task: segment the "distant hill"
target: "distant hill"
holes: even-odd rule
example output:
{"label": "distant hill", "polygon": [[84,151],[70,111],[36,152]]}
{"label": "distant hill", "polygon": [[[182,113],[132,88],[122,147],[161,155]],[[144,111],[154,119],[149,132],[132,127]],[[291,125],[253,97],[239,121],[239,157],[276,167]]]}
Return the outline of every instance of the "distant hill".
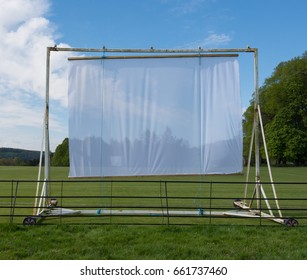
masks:
{"label": "distant hill", "polygon": [[39,161],[40,153],[39,151],[26,150],[22,149],[8,148],[0,148],[0,165],[37,165]]}

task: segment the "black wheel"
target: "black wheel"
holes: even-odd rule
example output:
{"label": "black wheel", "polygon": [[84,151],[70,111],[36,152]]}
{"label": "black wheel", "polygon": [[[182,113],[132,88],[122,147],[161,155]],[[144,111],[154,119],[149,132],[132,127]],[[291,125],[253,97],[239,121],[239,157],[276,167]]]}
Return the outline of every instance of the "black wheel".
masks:
{"label": "black wheel", "polygon": [[289,218],[284,220],[284,224],[289,227],[295,227],[299,225],[297,224],[299,224],[297,220],[293,218]]}
{"label": "black wheel", "polygon": [[36,219],[33,217],[26,217],[23,221],[23,225],[27,226],[31,226],[36,224]]}

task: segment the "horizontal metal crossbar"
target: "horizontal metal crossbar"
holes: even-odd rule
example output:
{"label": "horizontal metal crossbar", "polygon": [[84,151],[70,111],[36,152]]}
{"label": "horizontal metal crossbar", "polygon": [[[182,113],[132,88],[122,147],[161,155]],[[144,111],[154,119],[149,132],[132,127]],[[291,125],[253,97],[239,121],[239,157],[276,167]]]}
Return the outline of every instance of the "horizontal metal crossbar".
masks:
{"label": "horizontal metal crossbar", "polygon": [[93,52],[100,53],[98,52],[109,53],[165,53],[169,54],[180,53],[226,53],[249,52],[257,52],[258,48],[249,48],[251,47],[243,48],[218,49],[207,49],[200,47],[196,49],[156,49],[152,47],[148,49],[132,49],[124,48],[120,49],[112,48],[114,49],[104,47],[100,48],[67,48],[55,46],[52,47],[48,47],[49,52],[50,51],[54,51],[75,52]]}
{"label": "horizontal metal crossbar", "polygon": [[93,60],[114,59],[155,59],[176,58],[192,58],[213,57],[238,57],[238,54],[173,54],[171,55],[146,55],[148,56],[141,55],[137,56],[133,55],[129,56],[94,56],[88,57],[83,56],[77,57],[69,57],[68,59],[69,61],[80,60]]}

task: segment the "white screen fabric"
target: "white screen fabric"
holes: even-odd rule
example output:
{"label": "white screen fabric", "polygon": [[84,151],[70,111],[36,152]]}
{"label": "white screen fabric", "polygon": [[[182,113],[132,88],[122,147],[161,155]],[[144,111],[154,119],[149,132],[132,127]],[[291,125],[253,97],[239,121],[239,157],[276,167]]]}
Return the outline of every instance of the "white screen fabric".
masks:
{"label": "white screen fabric", "polygon": [[176,58],[128,58],[85,60],[69,60],[69,69],[68,84],[70,177],[96,177],[119,176],[199,174],[227,174],[242,172],[242,122],[238,58],[234,57],[194,57]]}

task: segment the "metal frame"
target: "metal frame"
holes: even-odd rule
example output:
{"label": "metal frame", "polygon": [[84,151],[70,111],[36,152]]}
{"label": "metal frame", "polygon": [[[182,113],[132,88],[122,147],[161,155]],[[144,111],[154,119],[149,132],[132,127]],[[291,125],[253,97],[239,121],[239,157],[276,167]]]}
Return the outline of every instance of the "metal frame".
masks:
{"label": "metal frame", "polygon": [[[77,210],[57,208],[56,203],[52,199],[48,202],[49,193],[50,169],[50,154],[49,131],[49,94],[50,72],[50,60],[51,52],[69,52],[92,53],[102,53],[102,56],[80,57],[69,58],[76,60],[88,59],[147,58],[191,57],[212,56],[238,56],[238,53],[254,53],[254,89],[255,93],[254,112],[254,121],[248,163],[246,182],[249,180],[253,142],[255,146],[255,185],[251,199],[247,202],[247,190],[248,184],[246,183],[243,201],[234,201],[234,206],[242,210],[242,213],[239,212],[234,215],[241,217],[266,218],[282,224],[289,220],[283,218],[280,209],[271,171],[264,133],[259,103],[258,52],[258,48],[216,49],[204,49],[200,47],[197,49],[156,49],[152,48],[146,49],[107,49],[106,47],[100,48],[63,48],[55,46],[53,47],[47,47],[46,66],[46,82],[44,128],[44,143],[45,163],[44,176],[42,188],[38,182],[36,193],[37,195],[41,188],[41,194],[39,202],[35,201],[33,212],[33,216],[25,218],[24,224],[32,224],[32,220],[38,218],[52,216],[77,214],[82,215],[92,215],[97,210]],[[265,148],[272,189],[274,194],[275,201],[279,216],[275,216],[268,200],[260,179],[260,130],[262,133],[263,141]],[[138,212],[137,214],[153,215],[162,214],[166,214],[150,210],[142,210],[142,213]],[[233,212],[214,213],[210,211],[210,216],[232,216]],[[181,213],[172,210],[172,215],[199,215],[199,212]],[[261,211],[260,199],[264,199],[269,213]],[[111,214],[117,214],[113,211],[105,209],[100,213]],[[38,178],[40,178],[42,161],[41,160],[40,165]],[[253,208],[253,201],[256,200],[257,204],[256,208]],[[114,56],[106,56],[106,53],[118,54]],[[121,211],[121,214],[125,213]]]}

